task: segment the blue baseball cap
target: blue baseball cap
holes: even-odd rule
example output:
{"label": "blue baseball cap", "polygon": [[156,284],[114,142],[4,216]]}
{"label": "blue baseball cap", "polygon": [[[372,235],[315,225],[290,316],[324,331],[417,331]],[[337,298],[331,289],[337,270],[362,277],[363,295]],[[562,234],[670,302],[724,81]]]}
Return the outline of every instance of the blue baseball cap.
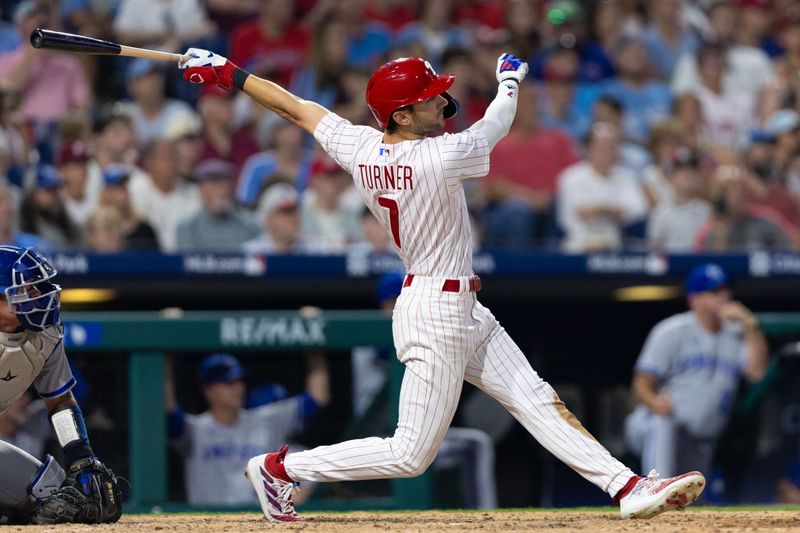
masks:
{"label": "blue baseball cap", "polygon": [[138,58],[131,61],[126,67],[125,76],[126,84],[137,78],[153,71],[161,71],[161,68],[158,62],[154,60],[143,58]]}
{"label": "blue baseball cap", "polygon": [[397,298],[401,293],[404,276],[401,272],[389,272],[379,276],[376,294],[379,305],[383,305],[388,299]]}
{"label": "blue baseball cap", "polygon": [[728,285],[728,277],[724,270],[719,265],[712,263],[696,266],[687,277],[685,285],[686,294],[689,295],[715,290]]}
{"label": "blue baseball cap", "polygon": [[37,165],[36,172],[36,186],[43,189],[52,190],[60,187],[61,185],[57,169],[52,165],[47,164]]}
{"label": "blue baseball cap", "polygon": [[120,164],[114,164],[108,166],[102,170],[103,183],[107,186],[113,186],[123,184],[129,179],[131,171],[128,166]]}
{"label": "blue baseball cap", "polygon": [[205,385],[217,382],[229,383],[243,378],[244,374],[244,370],[239,361],[235,356],[227,353],[216,353],[208,356],[203,360],[198,370],[198,379],[201,385]]}

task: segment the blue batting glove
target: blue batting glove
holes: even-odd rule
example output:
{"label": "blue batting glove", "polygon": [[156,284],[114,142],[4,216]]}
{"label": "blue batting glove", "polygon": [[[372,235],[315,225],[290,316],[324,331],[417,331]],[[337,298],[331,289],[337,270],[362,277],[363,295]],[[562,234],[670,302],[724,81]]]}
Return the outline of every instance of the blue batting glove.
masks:
{"label": "blue batting glove", "polygon": [[519,84],[524,78],[528,71],[528,63],[511,54],[505,53],[499,57],[497,65],[496,76],[498,82],[513,80]]}

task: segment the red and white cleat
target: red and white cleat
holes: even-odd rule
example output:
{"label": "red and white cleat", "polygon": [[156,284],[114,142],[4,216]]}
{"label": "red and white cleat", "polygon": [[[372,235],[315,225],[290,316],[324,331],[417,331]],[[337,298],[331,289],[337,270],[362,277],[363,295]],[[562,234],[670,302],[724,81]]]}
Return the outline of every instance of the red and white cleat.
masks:
{"label": "red and white cleat", "polygon": [[251,483],[258,497],[260,505],[266,519],[275,522],[284,522],[303,521],[304,519],[296,513],[292,499],[292,493],[297,484],[291,481],[285,473],[281,473],[282,468],[275,468],[282,464],[289,446],[283,446],[279,452],[260,455],[249,460],[244,474]]}
{"label": "red and white cleat", "polygon": [[618,496],[619,500],[621,518],[648,518],[669,510],[683,510],[687,505],[697,501],[705,486],[706,482],[704,477],[700,472],[694,471],[673,478],[660,479],[656,471],[652,470],[647,477],[638,477],[632,478]]}

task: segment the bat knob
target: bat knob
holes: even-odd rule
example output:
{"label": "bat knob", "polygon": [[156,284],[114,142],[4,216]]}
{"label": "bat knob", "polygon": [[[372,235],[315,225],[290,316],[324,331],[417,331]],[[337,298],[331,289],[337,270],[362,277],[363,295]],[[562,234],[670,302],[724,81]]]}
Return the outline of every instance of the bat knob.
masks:
{"label": "bat knob", "polygon": [[41,29],[38,28],[31,32],[30,37],[30,41],[31,45],[35,48],[41,48],[44,42],[45,37]]}

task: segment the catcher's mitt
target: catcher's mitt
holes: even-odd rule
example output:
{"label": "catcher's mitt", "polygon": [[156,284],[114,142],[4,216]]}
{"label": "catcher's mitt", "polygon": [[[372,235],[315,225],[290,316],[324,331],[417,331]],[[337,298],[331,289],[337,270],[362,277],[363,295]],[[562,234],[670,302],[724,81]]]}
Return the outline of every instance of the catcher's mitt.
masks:
{"label": "catcher's mitt", "polygon": [[42,500],[33,511],[28,522],[35,524],[47,524],[70,523],[78,521],[78,516],[88,503],[87,498],[74,487],[70,486],[63,486],[56,491],[50,496]]}
{"label": "catcher's mitt", "polygon": [[75,522],[92,523],[112,523],[118,521],[122,513],[121,492],[115,475],[95,457],[87,457],[77,461],[70,466],[66,483],[79,491],[85,497],[85,504],[76,516]]}

